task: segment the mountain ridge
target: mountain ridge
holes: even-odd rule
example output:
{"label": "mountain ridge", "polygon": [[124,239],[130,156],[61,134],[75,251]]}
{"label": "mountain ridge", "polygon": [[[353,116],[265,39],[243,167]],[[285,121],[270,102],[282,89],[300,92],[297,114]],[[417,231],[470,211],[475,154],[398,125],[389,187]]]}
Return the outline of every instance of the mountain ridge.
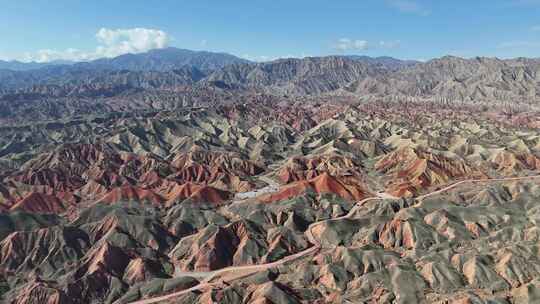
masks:
{"label": "mountain ridge", "polygon": [[[91,97],[122,98],[139,94],[156,97],[175,93],[181,101],[199,95],[209,94],[205,103],[210,104],[224,101],[217,96],[261,94],[265,95],[325,98],[333,96],[347,98],[409,98],[442,100],[454,102],[470,102],[483,101],[501,103],[534,104],[540,101],[540,59],[529,58],[505,59],[478,57],[468,59],[452,56],[446,56],[425,62],[405,61],[383,57],[376,58],[352,56],[334,56],[278,59],[273,61],[256,63],[233,59],[231,63],[218,68],[212,56],[206,61],[199,58],[186,65],[184,61],[151,60],[147,66],[132,58],[155,58],[161,51],[156,51],[143,55],[127,55],[100,62],[93,66],[88,63],[69,65],[51,65],[36,70],[22,71],[0,70],[0,102],[7,112],[18,105],[8,101],[22,100],[33,105],[43,99],[56,103],[58,98],[74,99]],[[151,67],[160,68],[164,71],[146,70]],[[166,49],[175,53],[184,50]],[[112,67],[107,68],[107,62],[113,62]],[[125,64],[132,69],[120,68]]]}
{"label": "mountain ridge", "polygon": [[219,68],[232,63],[247,63],[251,61],[223,52],[197,51],[172,47],[151,50],[141,53],[129,53],[110,58],[100,58],[88,61],[77,61],[58,60],[47,62],[23,62],[15,60],[6,61],[0,60],[0,70],[25,71],[30,71],[53,66],[68,66],[81,67],[91,69],[124,70],[122,69],[142,71],[166,71],[176,69],[188,65],[194,66],[203,70],[210,70]]}

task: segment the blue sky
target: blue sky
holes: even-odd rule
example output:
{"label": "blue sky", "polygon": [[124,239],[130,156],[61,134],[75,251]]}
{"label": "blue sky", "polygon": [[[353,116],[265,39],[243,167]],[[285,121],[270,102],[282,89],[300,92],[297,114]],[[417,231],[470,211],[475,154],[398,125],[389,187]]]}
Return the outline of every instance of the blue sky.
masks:
{"label": "blue sky", "polygon": [[424,60],[449,54],[465,57],[481,56],[514,57],[540,57],[540,0],[483,0],[455,1],[391,0],[287,0],[245,1],[241,0],[153,1],[133,0],[129,1],[35,0],[1,0],[0,58],[44,61],[63,58],[79,60],[116,55],[127,52],[140,52],[153,48],[165,46],[226,52],[256,60],[262,60],[293,56],[297,57],[336,54],[356,54],[374,56],[393,56],[399,58]]}

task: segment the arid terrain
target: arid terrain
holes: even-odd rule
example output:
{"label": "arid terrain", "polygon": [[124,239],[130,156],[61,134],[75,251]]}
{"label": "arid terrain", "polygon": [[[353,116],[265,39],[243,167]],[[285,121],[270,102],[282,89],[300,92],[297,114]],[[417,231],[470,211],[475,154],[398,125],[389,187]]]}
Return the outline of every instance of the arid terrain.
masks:
{"label": "arid terrain", "polygon": [[540,73],[538,60],[513,60],[441,58],[425,63],[327,57],[254,64],[231,58],[196,57],[200,61],[162,62],[96,62],[112,69],[103,71],[89,65],[45,68],[28,71],[3,70],[0,103],[0,288],[2,302],[19,304],[148,303],[475,303],[540,303],[540,112],[537,107]]}

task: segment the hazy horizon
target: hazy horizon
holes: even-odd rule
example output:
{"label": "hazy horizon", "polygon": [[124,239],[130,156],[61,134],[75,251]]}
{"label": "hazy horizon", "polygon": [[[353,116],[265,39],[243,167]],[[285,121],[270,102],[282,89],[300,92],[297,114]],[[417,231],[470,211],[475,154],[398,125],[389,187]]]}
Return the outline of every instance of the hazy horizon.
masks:
{"label": "hazy horizon", "polygon": [[[183,48],[178,48],[179,49],[197,52],[207,52],[219,54],[227,54],[256,63],[270,62],[278,60],[289,59],[293,58],[294,59],[313,58],[322,57],[363,57],[376,59],[381,58],[389,58],[404,61],[409,61],[426,62],[446,57],[453,57],[466,59],[483,58],[506,60],[510,60],[522,58],[533,59],[540,59],[540,56],[534,57],[528,57],[524,56],[512,57],[482,56],[469,56],[471,57],[448,54],[436,57],[425,59],[412,59],[383,55],[344,54],[337,53],[318,56],[290,57],[283,57],[269,58],[266,60],[247,59],[237,55],[217,50],[216,51],[183,49]],[[16,59],[0,59],[0,61],[11,63],[32,64],[56,64],[60,65],[65,64],[73,64],[91,62],[95,60],[108,59],[113,59],[125,55],[132,55],[143,54],[152,51],[166,49],[165,47],[160,49],[153,49],[146,52],[138,53],[127,53],[112,57],[100,57],[87,60],[79,60],[57,59],[49,61],[32,61]],[[169,48],[175,48],[177,47],[166,47]]]}

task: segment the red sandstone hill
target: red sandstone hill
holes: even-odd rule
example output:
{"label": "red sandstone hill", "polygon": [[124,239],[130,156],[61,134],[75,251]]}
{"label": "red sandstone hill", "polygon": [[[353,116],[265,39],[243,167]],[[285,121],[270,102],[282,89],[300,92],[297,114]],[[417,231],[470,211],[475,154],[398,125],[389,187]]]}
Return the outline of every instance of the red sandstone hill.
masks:
{"label": "red sandstone hill", "polygon": [[119,202],[148,202],[154,205],[160,205],[163,203],[164,199],[150,190],[140,188],[132,186],[121,186],[113,189],[106,194],[97,202],[100,203],[111,204]]}
{"label": "red sandstone hill", "polygon": [[379,160],[375,165],[375,169],[388,175],[389,179],[387,191],[396,196],[410,196],[426,188],[448,183],[451,179],[482,176],[482,174],[469,166],[464,160],[457,156],[451,157],[418,149],[407,148],[396,149]]}
{"label": "red sandstone hill", "polygon": [[175,172],[170,176],[182,183],[187,182],[202,183],[221,188],[225,190],[242,191],[248,191],[253,188],[253,184],[246,180],[246,177],[261,174],[264,170],[259,166],[253,162],[246,160],[240,155],[236,153],[229,153],[208,151],[194,145],[190,152],[177,154],[172,157],[171,164],[175,169]]}
{"label": "red sandstone hill", "polygon": [[84,180],[79,176],[75,174],[71,175],[56,169],[45,168],[41,169],[36,169],[38,170],[30,169],[26,170],[19,174],[12,177],[12,180],[25,184],[30,185],[43,185],[48,186],[56,190],[63,191],[71,191],[80,187],[84,184]]}
{"label": "red sandstone hill", "polygon": [[94,180],[89,180],[84,186],[78,189],[77,189],[75,193],[82,197],[84,197],[88,199],[92,199],[99,198],[107,194],[108,190],[105,186],[101,184]]}
{"label": "red sandstone hill", "polygon": [[17,202],[12,206],[11,205],[10,211],[22,210],[23,211],[37,213],[60,213],[65,211],[68,207],[67,201],[64,201],[57,197],[53,195],[35,192],[31,192],[21,200]]}
{"label": "red sandstone hill", "polygon": [[208,203],[215,204],[219,204],[231,198],[232,197],[232,193],[212,187],[204,185],[200,185],[188,182],[183,184],[171,183],[162,188],[156,190],[163,194],[166,199],[168,205],[188,199],[194,202]]}
{"label": "red sandstone hill", "polygon": [[187,167],[193,164],[197,164],[215,168],[220,168],[224,171],[234,173],[246,175],[256,175],[262,173],[263,169],[254,163],[243,159],[242,156],[236,153],[226,152],[218,152],[208,151],[194,145],[190,152],[176,155],[172,158],[171,165],[179,169]]}
{"label": "red sandstone hill", "polygon": [[[180,182],[184,182],[203,183],[215,186],[224,189],[228,189],[240,192],[252,190],[253,184],[244,180],[238,175],[232,174],[219,167],[210,167],[198,164],[191,164],[174,173],[171,177]],[[246,176],[245,174],[241,173],[242,178]]]}
{"label": "red sandstone hill", "polygon": [[229,224],[224,227],[208,227],[193,236],[183,244],[173,249],[169,254],[174,262],[180,262],[180,268],[186,270],[193,269],[199,271],[209,271],[232,265],[249,265],[254,264],[263,257],[260,253],[267,245],[260,229],[256,224],[246,221],[238,221]]}
{"label": "red sandstone hill", "polygon": [[164,198],[168,205],[172,204],[172,203],[189,199],[199,202],[203,202],[217,204],[224,202],[232,197],[232,193],[227,191],[203,184],[199,184],[190,182],[179,182],[176,180],[164,178],[160,178],[155,175],[151,174],[144,177],[145,185],[147,188]]}
{"label": "red sandstone hill", "polygon": [[[6,181],[16,185],[2,190],[1,202],[7,210],[15,199],[32,191],[50,194],[71,205],[75,204],[82,200],[86,202],[97,201],[110,204],[120,201],[148,201],[155,205],[160,205],[166,201],[172,202],[188,199],[199,202],[206,202],[217,204],[227,200],[233,195],[225,190],[242,191],[250,191],[255,185],[247,177],[261,173],[263,169],[252,162],[245,160],[237,153],[207,151],[196,146],[188,153],[175,154],[170,163],[150,154],[144,155],[118,151],[105,144],[66,144],[53,151],[42,154],[26,163],[22,171],[8,177]],[[47,208],[26,206],[26,209],[47,212],[54,211]],[[165,179],[173,182],[168,186],[161,185]],[[17,195],[10,194],[12,188],[17,190]],[[31,187],[22,191],[21,184]],[[66,208],[54,208],[55,212]],[[61,206],[57,202],[51,204]],[[23,204],[28,204],[27,199]]]}
{"label": "red sandstone hill", "polygon": [[168,163],[153,155],[139,155],[131,153],[115,151],[112,147],[102,144],[66,144],[53,151],[41,155],[26,163],[21,173],[14,175],[11,179],[30,185],[46,185],[60,191],[72,191],[81,187],[89,180],[95,180],[103,185],[113,187],[136,182],[141,176],[150,171],[158,172],[163,176],[173,173]]}
{"label": "red sandstone hill", "polygon": [[322,156],[308,157],[298,157],[292,158],[279,170],[278,175],[282,182],[287,183],[308,179],[312,179],[326,172],[327,172],[333,176],[354,176],[359,177],[362,175],[360,166],[352,159],[348,157],[339,155],[320,155]]}
{"label": "red sandstone hill", "polygon": [[229,192],[207,186],[202,186],[195,190],[189,197],[190,200],[198,202],[207,202],[217,204],[221,203],[231,198],[232,194]]}
{"label": "red sandstone hill", "polygon": [[60,290],[50,283],[37,278],[36,278],[31,281],[25,284],[23,288],[20,289],[18,294],[13,304],[26,304],[33,303],[56,304],[61,304],[72,303],[72,301]]}
{"label": "red sandstone hill", "polygon": [[312,179],[295,182],[282,187],[276,193],[266,194],[259,197],[259,200],[268,203],[288,199],[302,194],[310,190],[320,194],[327,193],[336,195],[346,200],[361,200],[369,196],[369,191],[361,185],[357,183],[345,182],[345,179],[336,178],[325,172],[318,176]]}
{"label": "red sandstone hill", "polygon": [[535,155],[528,152],[521,152],[515,153],[508,151],[497,151],[491,155],[491,156],[488,160],[493,168],[502,173],[509,175],[514,175],[518,172],[524,170],[540,170],[540,158]]}

